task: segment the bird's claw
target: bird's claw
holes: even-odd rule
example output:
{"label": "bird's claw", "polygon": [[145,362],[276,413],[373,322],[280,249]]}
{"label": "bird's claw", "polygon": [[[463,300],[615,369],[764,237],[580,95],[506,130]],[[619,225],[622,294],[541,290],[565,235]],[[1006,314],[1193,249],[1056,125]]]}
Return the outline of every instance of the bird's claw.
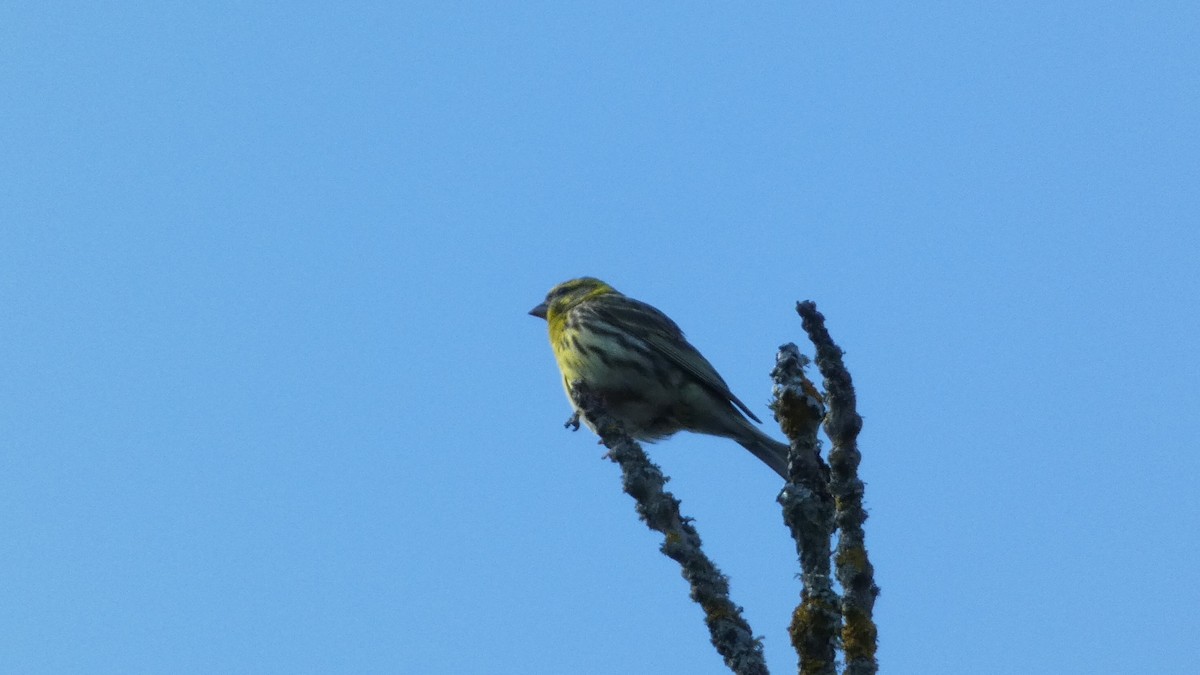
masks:
{"label": "bird's claw", "polygon": [[564,423],[564,427],[572,430],[573,431],[578,431],[580,427],[580,416],[578,412],[576,412]]}

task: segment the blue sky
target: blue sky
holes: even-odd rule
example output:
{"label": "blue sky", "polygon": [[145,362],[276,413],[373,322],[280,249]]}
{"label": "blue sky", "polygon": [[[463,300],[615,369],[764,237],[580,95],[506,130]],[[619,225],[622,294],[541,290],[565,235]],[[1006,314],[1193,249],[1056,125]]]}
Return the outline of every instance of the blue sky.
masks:
{"label": "blue sky", "polygon": [[[18,673],[725,673],[674,564],[662,556],[592,437],[560,428],[568,413],[540,321],[525,314],[555,282],[593,274],[671,314],[746,402],[765,417],[775,347],[803,339],[793,302],[813,298],[842,346],[859,392],[870,548],[883,594],[877,605],[883,673],[1191,673],[1200,655],[1198,388],[1200,209],[1200,13],[1194,3],[910,3],[892,8],[824,4],[530,3],[507,8],[475,3],[287,4],[24,3],[0,8],[0,144],[0,445],[0,671]],[[774,673],[794,669],[785,629],[798,592],[795,556],[774,500],[779,480],[730,441],[682,435],[651,448],[765,645]]]}

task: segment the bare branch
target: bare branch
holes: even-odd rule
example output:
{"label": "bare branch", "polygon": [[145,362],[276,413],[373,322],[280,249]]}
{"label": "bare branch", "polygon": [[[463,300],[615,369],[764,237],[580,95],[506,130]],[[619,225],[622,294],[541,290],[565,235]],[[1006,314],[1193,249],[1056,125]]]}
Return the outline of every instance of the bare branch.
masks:
{"label": "bare branch", "polygon": [[817,435],[825,410],[819,393],[803,371],[808,362],[795,345],[788,343],[779,348],[776,367],[772,370],[774,399],[772,408],[791,444],[788,462],[788,483],[778,497],[785,523],[795,539],[801,566],[801,600],[793,614],[789,634],[799,657],[799,672],[803,675],[835,675],[838,637],[841,630],[840,599],[833,587],[831,576],[831,541],[834,529],[834,503],[829,488],[830,470],[820,455],[820,444]]}
{"label": "bare branch", "polygon": [[651,463],[639,444],[626,434],[619,423],[604,411],[603,402],[579,381],[571,384],[575,403],[598,433],[602,442],[609,450],[608,457],[621,466],[624,491],[635,499],[637,512],[648,527],[663,534],[664,541],[660,548],[663,553],[680,564],[682,575],[690,585],[692,599],[702,607],[712,642],[730,669],[739,675],[768,675],[761,641],[754,636],[739,607],[730,600],[728,580],[702,551],[700,537],[688,518],[681,515],[678,500],[664,489],[666,480],[658,466]]}
{"label": "bare branch", "polygon": [[832,443],[829,458],[831,473],[830,489],[836,504],[836,522],[840,533],[836,554],[837,578],[844,592],[841,609],[843,618],[842,641],[845,654],[847,675],[873,675],[879,669],[876,659],[877,629],[872,619],[874,602],[879,593],[865,545],[863,526],[867,516],[862,504],[864,485],[856,473],[861,458],[856,441],[863,422],[856,410],[856,398],[851,379],[842,360],[843,352],[832,340],[824,324],[824,318],[811,300],[796,304],[803,327],[816,348],[816,363],[822,375],[829,411],[825,419],[825,430]]}

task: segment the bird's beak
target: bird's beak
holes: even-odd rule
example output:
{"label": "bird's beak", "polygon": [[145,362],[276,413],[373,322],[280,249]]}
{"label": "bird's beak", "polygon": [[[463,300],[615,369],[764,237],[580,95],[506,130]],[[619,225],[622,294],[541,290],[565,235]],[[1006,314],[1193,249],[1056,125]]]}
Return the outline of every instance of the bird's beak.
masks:
{"label": "bird's beak", "polygon": [[543,302],[529,311],[529,314],[539,318],[546,319],[547,315],[547,304]]}

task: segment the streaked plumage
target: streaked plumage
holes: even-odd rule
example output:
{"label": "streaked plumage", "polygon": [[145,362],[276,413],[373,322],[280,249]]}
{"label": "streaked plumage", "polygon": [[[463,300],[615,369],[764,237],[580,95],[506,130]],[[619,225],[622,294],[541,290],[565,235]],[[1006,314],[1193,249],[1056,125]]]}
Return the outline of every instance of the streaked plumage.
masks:
{"label": "streaked plumage", "polygon": [[603,398],[607,411],[622,422],[628,434],[640,440],[654,441],[684,430],[732,438],[786,479],[787,446],[770,438],[746,419],[760,420],[736,397],[710,363],[686,340],[681,330],[669,317],[650,305],[625,296],[598,279],[586,277],[565,282],[551,289],[544,302],[529,313],[547,320],[550,340],[569,400],[571,382],[583,381]]}

